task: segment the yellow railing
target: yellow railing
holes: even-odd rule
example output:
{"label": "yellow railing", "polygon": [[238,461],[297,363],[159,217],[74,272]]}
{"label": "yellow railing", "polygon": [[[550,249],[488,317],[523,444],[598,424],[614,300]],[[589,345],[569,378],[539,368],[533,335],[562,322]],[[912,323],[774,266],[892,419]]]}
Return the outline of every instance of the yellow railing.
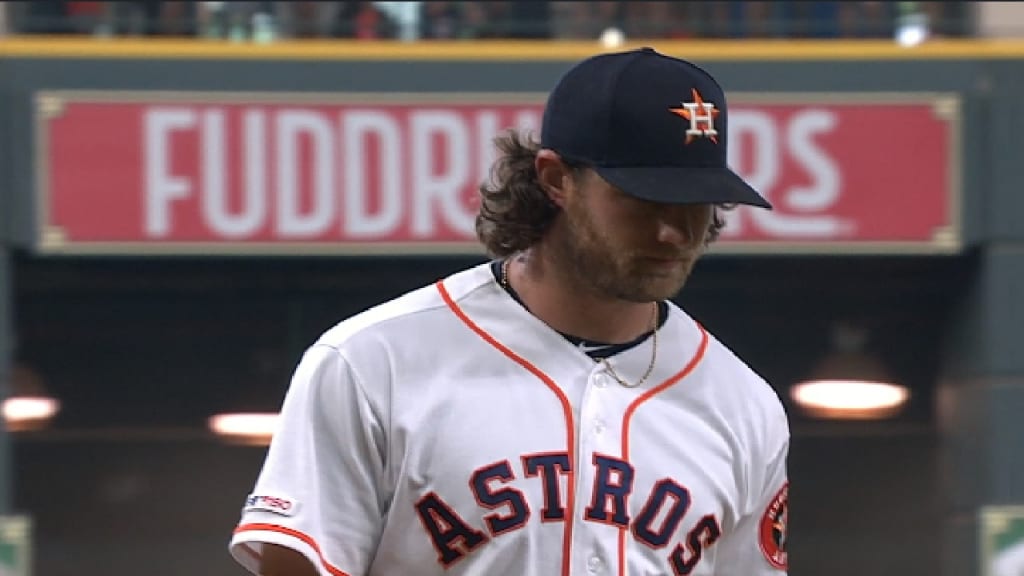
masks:
{"label": "yellow railing", "polygon": [[[497,40],[400,42],[395,41],[323,40],[287,40],[267,44],[235,43],[223,40],[140,38],[117,38],[101,39],[70,37],[17,36],[0,39],[0,58],[110,58],[282,60],[472,60],[476,61],[559,60],[576,60],[609,49],[594,41],[513,41]],[[943,39],[930,41],[912,48],[905,48],[886,40],[788,40],[636,40],[625,43],[620,48],[652,46],[665,53],[698,61],[721,60],[910,60],[933,59],[1024,59],[1024,40]]]}

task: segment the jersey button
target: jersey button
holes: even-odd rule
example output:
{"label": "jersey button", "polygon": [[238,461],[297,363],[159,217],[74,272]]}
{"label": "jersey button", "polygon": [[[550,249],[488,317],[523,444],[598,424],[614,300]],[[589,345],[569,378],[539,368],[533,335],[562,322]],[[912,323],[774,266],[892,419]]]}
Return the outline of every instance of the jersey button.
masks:
{"label": "jersey button", "polygon": [[598,388],[605,388],[609,383],[608,376],[602,373],[598,373],[593,376],[593,381],[594,385]]}
{"label": "jersey button", "polygon": [[601,434],[606,428],[605,422],[601,419],[596,419],[593,427],[595,434]]}
{"label": "jersey button", "polygon": [[603,562],[598,556],[593,556],[588,559],[587,566],[588,572],[593,573],[599,572],[602,568]]}

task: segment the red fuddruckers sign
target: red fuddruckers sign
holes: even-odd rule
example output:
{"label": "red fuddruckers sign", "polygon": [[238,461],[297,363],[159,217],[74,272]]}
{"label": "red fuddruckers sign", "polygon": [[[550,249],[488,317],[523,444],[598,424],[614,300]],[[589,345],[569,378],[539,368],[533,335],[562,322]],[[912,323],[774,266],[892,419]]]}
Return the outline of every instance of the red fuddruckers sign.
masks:
{"label": "red fuddruckers sign", "polygon": [[[539,130],[544,97],[483,94],[421,95],[278,95],[206,93],[47,93],[37,95],[39,250],[49,253],[479,253],[474,234],[477,185],[486,178],[495,153],[491,138],[508,126]],[[773,212],[743,207],[729,213],[726,228],[715,252],[950,252],[959,248],[959,108],[956,98],[926,95],[914,98],[889,95],[774,95],[758,97],[740,94],[731,98],[729,164],[774,204]]]}

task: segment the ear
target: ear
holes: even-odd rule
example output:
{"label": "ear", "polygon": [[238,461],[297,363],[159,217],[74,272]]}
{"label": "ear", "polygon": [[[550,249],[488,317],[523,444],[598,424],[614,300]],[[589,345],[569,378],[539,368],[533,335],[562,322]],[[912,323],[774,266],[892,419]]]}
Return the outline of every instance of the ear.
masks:
{"label": "ear", "polygon": [[573,192],[575,183],[572,171],[561,159],[557,153],[548,149],[542,149],[537,154],[535,160],[535,167],[538,177],[538,182],[554,204],[563,208],[567,197]]}

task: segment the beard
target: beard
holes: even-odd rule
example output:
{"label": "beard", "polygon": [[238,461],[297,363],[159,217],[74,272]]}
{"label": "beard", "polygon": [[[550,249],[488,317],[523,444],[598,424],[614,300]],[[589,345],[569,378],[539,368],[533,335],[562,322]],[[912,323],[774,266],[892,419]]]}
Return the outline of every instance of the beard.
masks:
{"label": "beard", "polygon": [[682,289],[695,263],[695,257],[680,256],[678,248],[671,254],[672,262],[657,261],[642,253],[617,245],[607,236],[600,233],[585,206],[577,205],[563,212],[565,218],[552,229],[551,255],[554,262],[576,285],[578,289],[606,298],[638,303],[648,303],[672,298]]}

